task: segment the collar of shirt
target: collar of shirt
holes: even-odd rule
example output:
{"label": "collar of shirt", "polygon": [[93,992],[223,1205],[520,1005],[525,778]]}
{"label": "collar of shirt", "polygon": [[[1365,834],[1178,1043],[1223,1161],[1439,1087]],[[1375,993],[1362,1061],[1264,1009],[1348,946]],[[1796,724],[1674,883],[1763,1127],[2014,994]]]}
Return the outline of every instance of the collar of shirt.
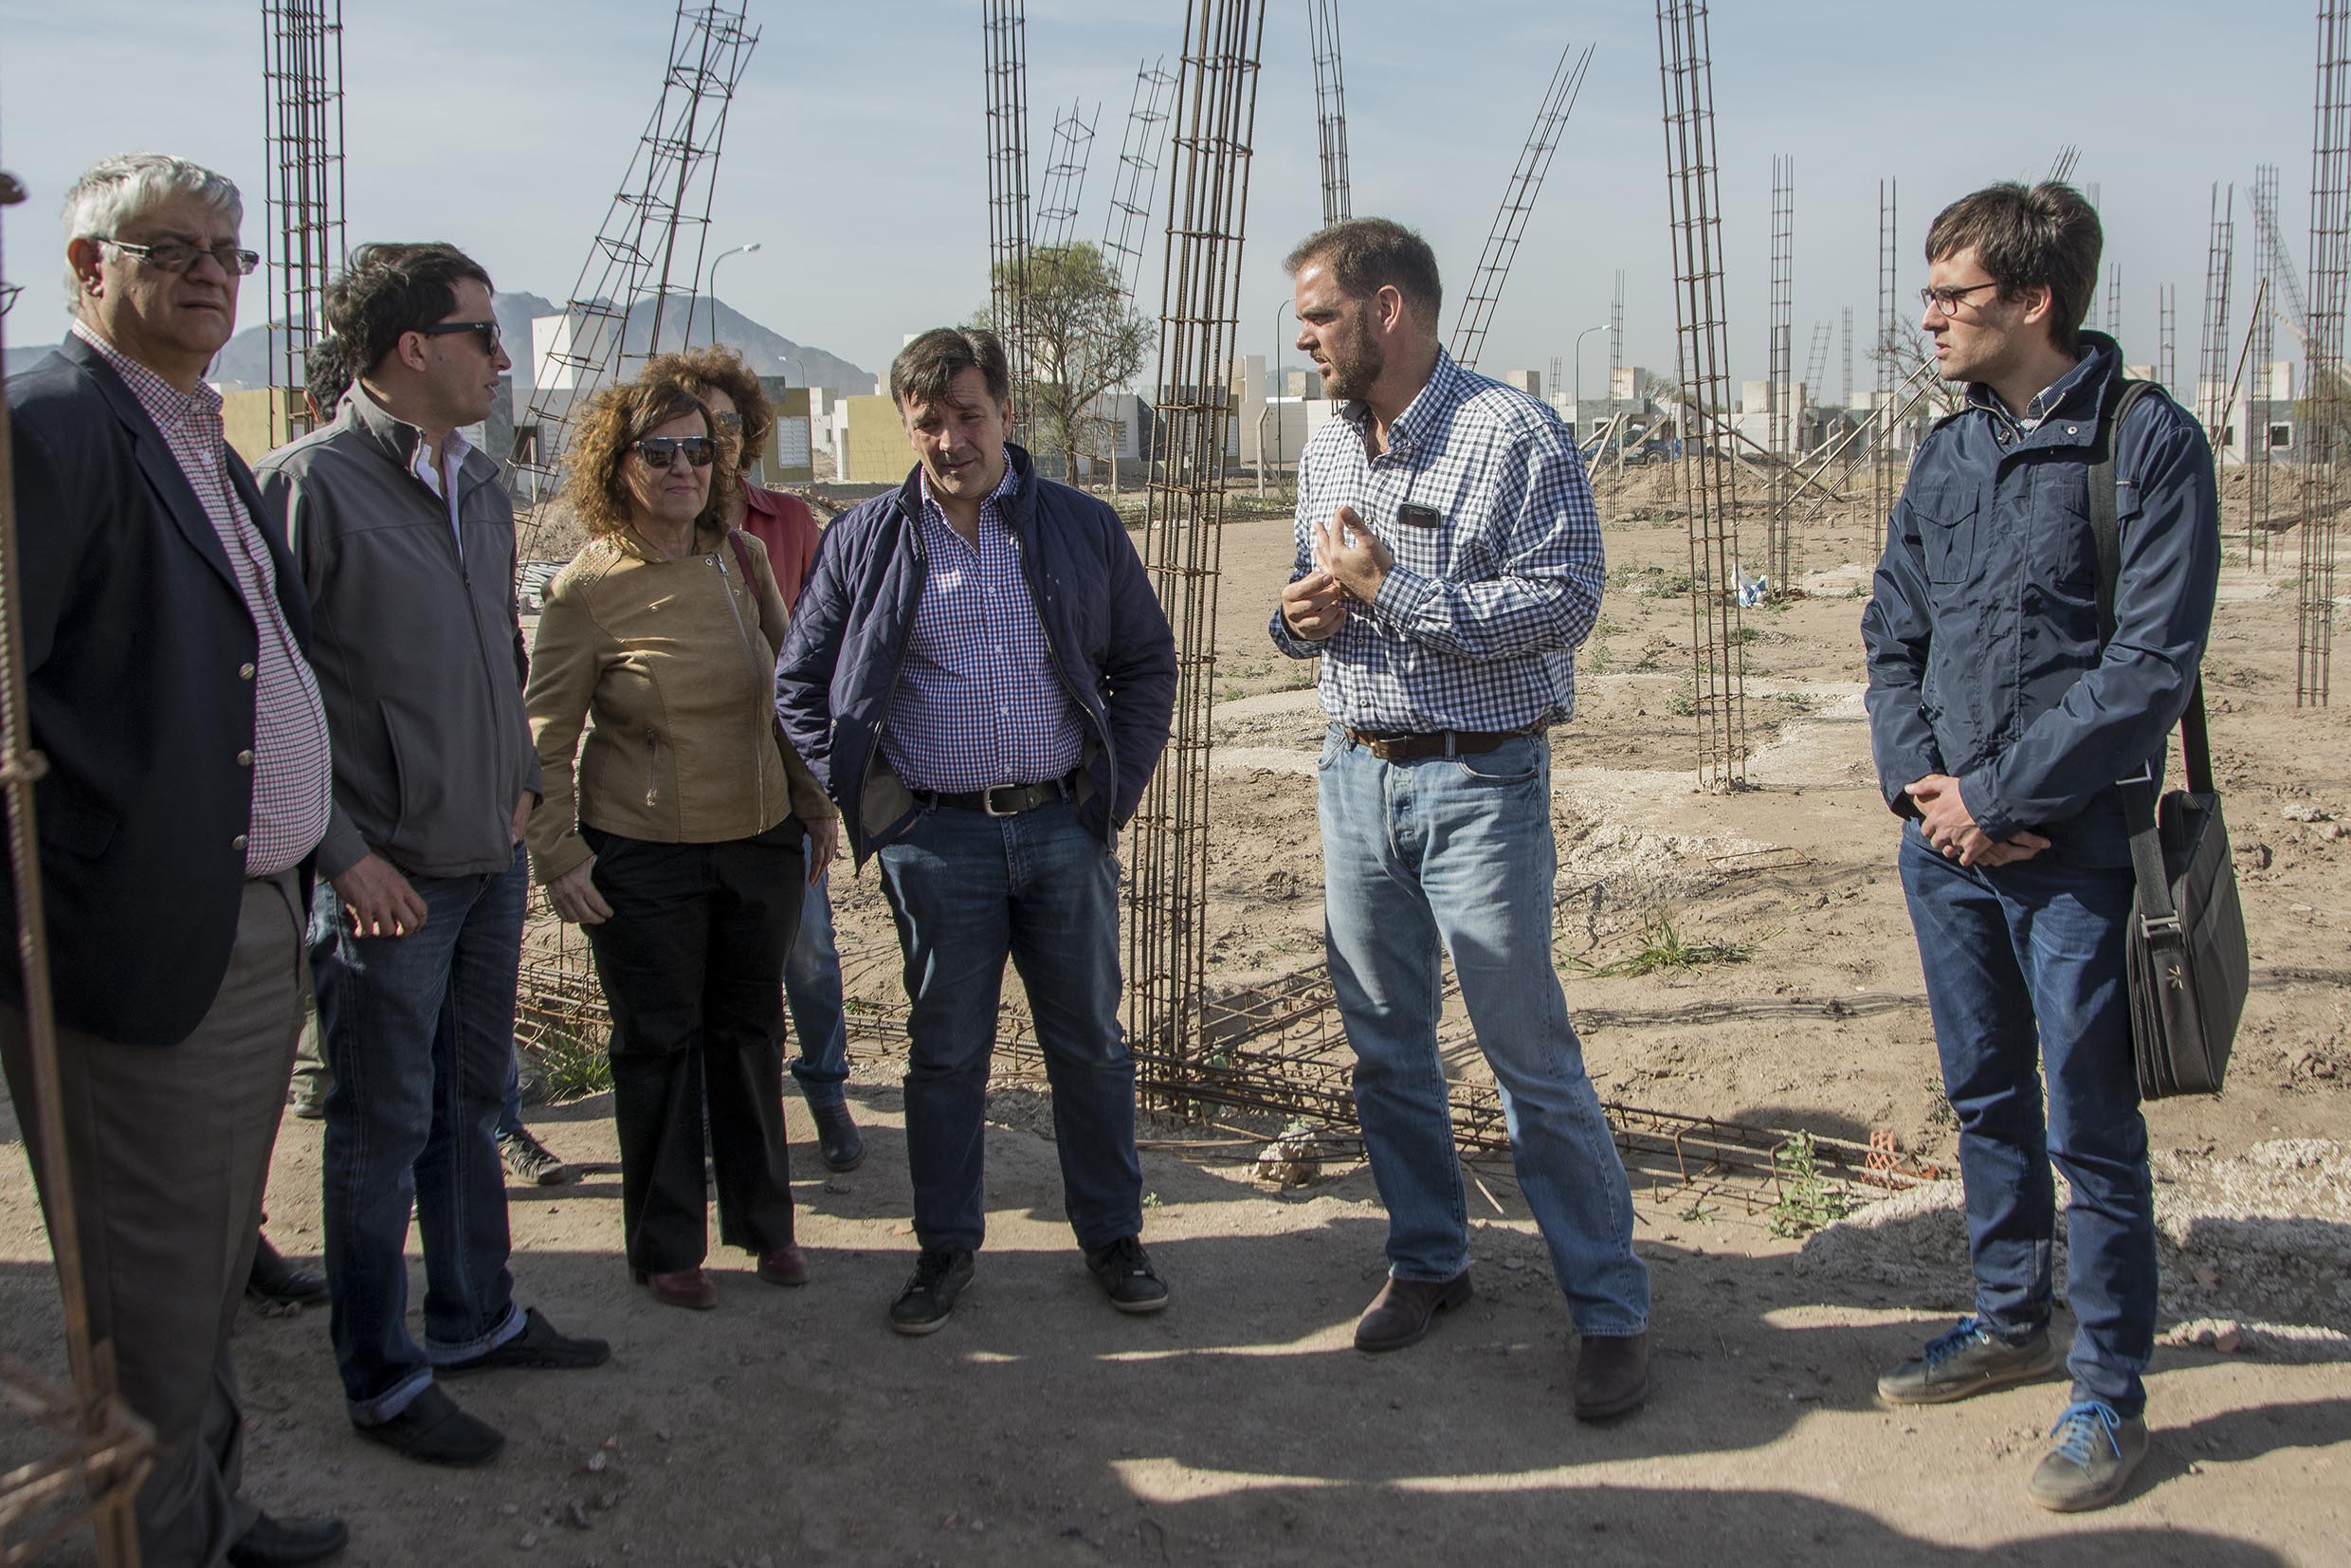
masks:
{"label": "collar of shirt", "polygon": [[449,432],[440,470],[436,471],[430,460],[431,448],[420,430],[415,429],[414,447],[409,470],[438,498],[447,499],[454,493],[456,475],[468,452],[472,449],[461,431],[453,429]]}
{"label": "collar of shirt", "polygon": [[[1409,457],[1417,440],[1440,411],[1460,401],[1466,391],[1462,372],[1441,345],[1430,378],[1388,428],[1386,454]],[[1366,452],[1372,411],[1367,401],[1352,400],[1343,407],[1342,413],[1366,439]]]}
{"label": "collar of shirt", "polygon": [[221,393],[209,383],[200,379],[192,392],[183,392],[146,365],[123,354],[99,331],[78,317],[71,324],[70,333],[96,350],[130,389],[157,428],[167,433],[191,416],[219,418],[224,403]]}
{"label": "collar of shirt", "polygon": [[[984,522],[993,511],[1001,523],[1002,501],[1018,489],[1018,477],[1008,447],[1004,451],[1004,472],[998,483],[982,501],[981,518]],[[944,525],[947,520],[943,507],[933,496],[928,481],[928,469],[918,467],[922,510],[925,520]]]}
{"label": "collar of shirt", "polygon": [[2087,388],[2093,393],[2107,376],[2109,352],[2104,341],[2084,334],[2081,356],[2074,366],[2031,399],[2021,415],[2011,415],[1987,383],[1969,383],[1967,392],[1967,405],[1988,410],[2029,433]]}

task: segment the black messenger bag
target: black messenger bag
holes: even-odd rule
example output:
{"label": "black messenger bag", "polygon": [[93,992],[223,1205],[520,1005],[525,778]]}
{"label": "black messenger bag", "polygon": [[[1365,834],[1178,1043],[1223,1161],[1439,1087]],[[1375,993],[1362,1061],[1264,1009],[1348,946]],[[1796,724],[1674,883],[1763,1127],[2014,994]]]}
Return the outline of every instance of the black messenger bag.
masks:
{"label": "black messenger bag", "polygon": [[[2152,763],[2143,778],[2119,785],[2130,837],[2137,897],[2126,938],[2126,976],[2138,1085],[2142,1100],[2219,1091],[2249,986],[2248,943],[2221,803],[2211,777],[2208,734],[2199,677],[2180,723],[2186,786],[2156,798]],[[2119,522],[2113,446],[2123,413],[2149,384],[2127,381],[2099,430],[2088,478],[2088,503],[2099,565],[2099,604],[2102,642],[2114,630],[2112,602],[2119,571]]]}

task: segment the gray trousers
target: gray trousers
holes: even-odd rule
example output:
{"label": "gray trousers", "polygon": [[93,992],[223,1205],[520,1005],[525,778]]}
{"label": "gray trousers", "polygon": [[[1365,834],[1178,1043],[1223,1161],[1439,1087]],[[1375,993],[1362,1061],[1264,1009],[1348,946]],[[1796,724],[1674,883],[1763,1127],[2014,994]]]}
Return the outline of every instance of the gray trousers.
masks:
{"label": "gray trousers", "polygon": [[[246,883],[230,963],[211,1010],[188,1038],[168,1048],[122,1044],[71,1030],[59,1030],[62,1108],[93,1337],[113,1340],[119,1393],[156,1432],[155,1464],[137,1499],[137,1524],[146,1568],[210,1568],[255,1521],[256,1506],[239,1497],[244,1425],[228,1341],[253,1255],[263,1193],[301,1023],[306,980],[294,881],[289,877]],[[0,1007],[0,1059],[39,1178],[40,1135],[23,1013]],[[134,955],[124,963],[123,983],[137,984]]]}

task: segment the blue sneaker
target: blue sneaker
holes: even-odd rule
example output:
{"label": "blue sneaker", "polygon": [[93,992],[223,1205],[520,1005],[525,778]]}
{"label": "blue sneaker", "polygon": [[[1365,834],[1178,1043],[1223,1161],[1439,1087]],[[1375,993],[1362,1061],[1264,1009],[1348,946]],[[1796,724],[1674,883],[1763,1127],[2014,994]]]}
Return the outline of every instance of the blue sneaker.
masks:
{"label": "blue sneaker", "polygon": [[2123,1418],[2103,1401],[2086,1400],[2069,1404],[2051,1430],[2052,1447],[2033,1472],[2028,1490],[2032,1502],[2051,1511],[2083,1511],[2105,1505],[2121,1493],[2148,1450],[2149,1439],[2143,1417]]}
{"label": "blue sneaker", "polygon": [[2021,1341],[1999,1340],[1979,1318],[1962,1318],[1954,1328],[1927,1343],[1919,1357],[1908,1359],[1882,1376],[1877,1382],[1878,1397],[1892,1405],[1921,1405],[1952,1402],[2002,1387],[2044,1377],[2059,1366],[2061,1358],[2045,1327]]}

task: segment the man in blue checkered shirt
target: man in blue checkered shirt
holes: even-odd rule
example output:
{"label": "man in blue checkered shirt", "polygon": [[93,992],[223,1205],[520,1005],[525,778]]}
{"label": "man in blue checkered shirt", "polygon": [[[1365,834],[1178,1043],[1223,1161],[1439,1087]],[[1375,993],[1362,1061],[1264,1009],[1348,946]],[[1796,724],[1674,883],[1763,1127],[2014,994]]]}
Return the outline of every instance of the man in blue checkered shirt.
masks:
{"label": "man in blue checkered shirt", "polygon": [[1436,1034],[1442,957],[1449,952],[1505,1109],[1517,1176],[1548,1247],[1580,1339],[1574,1395],[1576,1415],[1598,1420],[1631,1412],[1647,1395],[1648,1273],[1632,1250],[1631,1193],[1550,961],[1557,851],[1550,820],[1550,726],[1573,713],[1573,657],[1595,618],[1605,572],[1595,510],[1571,434],[1546,404],[1458,366],[1439,346],[1441,289],[1433,253],[1416,234],[1384,219],[1356,219],[1323,229],[1289,255],[1300,337],[1342,410],[1309,440],[1299,477],[1297,564],[1268,630],[1292,658],[1320,657],[1319,693],[1332,721],[1318,768],[1329,965],[1356,1064],[1355,1092],[1368,1157],[1390,1218],[1388,1283],[1357,1324],[1356,1345],[1366,1352],[1402,1348],[1426,1336],[1435,1312],[1468,1299],[1467,1214]]}

